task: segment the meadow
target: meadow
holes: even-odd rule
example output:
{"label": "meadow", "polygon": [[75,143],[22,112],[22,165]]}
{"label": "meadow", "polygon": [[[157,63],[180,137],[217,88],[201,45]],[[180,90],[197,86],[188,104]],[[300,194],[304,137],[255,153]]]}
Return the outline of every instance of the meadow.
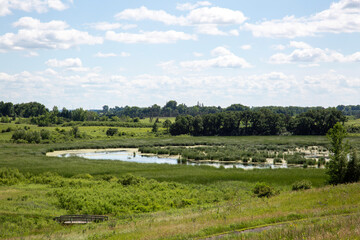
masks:
{"label": "meadow", "polygon": [[[328,141],[325,136],[257,136],[235,137],[191,137],[186,135],[174,137],[167,135],[165,129],[160,128],[158,133],[152,133],[150,128],[118,127],[119,131],[128,133],[110,137],[105,134],[109,126],[78,126],[80,132],[86,137],[72,138],[67,141],[45,141],[38,144],[22,143],[13,143],[11,137],[14,131],[0,133],[0,238],[5,239],[13,238],[30,239],[199,239],[220,234],[226,239],[302,239],[314,236],[320,239],[353,238],[359,235],[360,185],[356,183],[336,186],[326,185],[327,177],[325,169],[304,168],[243,170],[239,169],[225,169],[206,166],[199,166],[156,164],[144,164],[105,160],[87,160],[79,157],[59,158],[45,156],[46,152],[67,149],[95,149],[127,147],[145,148],[158,150],[194,146],[209,152],[226,147],[223,156],[240,149],[247,149],[248,153],[262,149],[292,149],[299,147],[320,146],[324,149],[328,147]],[[82,214],[105,214],[110,217],[109,221],[103,223],[72,226],[64,226],[53,221],[53,217],[71,213]],[[35,131],[48,130],[57,137],[60,131],[70,132],[73,126],[39,127],[35,125],[9,123],[0,125],[0,132],[9,128],[29,128]],[[254,192],[254,186],[262,182],[272,189],[273,196],[266,198],[258,198]],[[234,233],[235,230],[247,229],[263,225],[276,227],[264,232]],[[292,190],[294,183],[307,179],[311,183],[312,189],[296,191]],[[360,147],[360,137],[350,135],[347,139],[356,149]]]}

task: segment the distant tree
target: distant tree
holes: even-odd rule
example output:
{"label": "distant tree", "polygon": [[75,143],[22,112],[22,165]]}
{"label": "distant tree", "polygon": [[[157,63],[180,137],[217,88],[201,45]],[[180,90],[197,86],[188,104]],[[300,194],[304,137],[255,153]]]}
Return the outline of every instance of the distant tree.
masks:
{"label": "distant tree", "polygon": [[349,162],[348,162],[346,171],[344,179],[344,182],[350,183],[354,182],[358,182],[360,178],[360,165],[358,157],[355,149],[353,149],[349,156],[350,158]]}
{"label": "distant tree", "polygon": [[158,127],[156,121],[153,125],[152,130],[153,133],[157,133],[158,131]]}
{"label": "distant tree", "polygon": [[224,110],[228,111],[242,111],[249,110],[250,108],[241,104],[233,104],[231,105]]}
{"label": "distant tree", "polygon": [[72,111],[71,112],[71,117],[73,121],[84,121],[86,118],[86,111],[81,108],[77,108],[79,109],[76,109]]}
{"label": "distant tree", "polygon": [[327,173],[329,176],[329,184],[340,184],[345,182],[345,178],[347,163],[347,155],[349,151],[349,147],[347,143],[344,143],[344,140],[347,134],[345,127],[340,123],[336,123],[333,128],[330,129],[327,134],[327,138],[329,139],[331,145],[330,148],[331,155],[330,156],[330,160],[327,166]]}
{"label": "distant tree", "polygon": [[163,127],[167,129],[167,132],[169,132],[169,129],[171,125],[171,121],[168,119],[166,119],[163,123]]}
{"label": "distant tree", "polygon": [[106,114],[109,112],[109,106],[108,105],[104,105],[103,108],[103,113]]}
{"label": "distant tree", "polygon": [[193,127],[192,134],[196,136],[199,136],[203,134],[203,130],[204,130],[203,126],[203,122],[202,117],[198,116],[194,117],[193,123]]}
{"label": "distant tree", "polygon": [[177,102],[173,100],[168,101],[165,105],[164,108],[169,108],[173,110],[175,110],[177,106]]}
{"label": "distant tree", "polygon": [[52,110],[52,112],[55,116],[59,116],[60,113],[57,106],[54,106]]}

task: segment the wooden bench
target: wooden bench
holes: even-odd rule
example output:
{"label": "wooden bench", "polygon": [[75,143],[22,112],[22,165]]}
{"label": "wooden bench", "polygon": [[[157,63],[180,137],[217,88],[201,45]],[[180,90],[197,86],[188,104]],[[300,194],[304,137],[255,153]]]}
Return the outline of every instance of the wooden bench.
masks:
{"label": "wooden bench", "polygon": [[54,220],[60,223],[65,224],[84,224],[92,222],[101,222],[106,221],[108,220],[108,216],[100,215],[63,215],[59,217],[55,217]]}

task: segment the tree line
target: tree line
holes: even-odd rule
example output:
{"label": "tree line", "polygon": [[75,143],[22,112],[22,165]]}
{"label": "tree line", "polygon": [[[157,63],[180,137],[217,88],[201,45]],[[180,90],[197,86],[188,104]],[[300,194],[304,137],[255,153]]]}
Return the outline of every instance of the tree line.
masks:
{"label": "tree line", "polygon": [[[130,106],[109,108],[106,104],[101,110],[85,110],[80,108],[69,110],[64,107],[60,110],[55,105],[52,110],[47,109],[43,104],[35,102],[16,104],[0,101],[0,117],[8,117],[13,118],[17,117],[28,118],[32,118],[32,122],[39,125],[58,124],[68,121],[108,121],[108,120],[129,122],[139,120],[135,118],[150,118],[150,121],[159,117],[175,117],[183,115],[188,115],[194,117],[199,116],[203,116],[211,114],[220,114],[224,113],[235,112],[239,115],[247,116],[245,119],[250,117],[248,113],[259,114],[263,113],[270,116],[267,112],[273,113],[277,116],[288,118],[298,116],[302,114],[312,114],[326,109],[322,107],[301,107],[291,106],[285,107],[277,106],[255,107],[250,107],[240,104],[233,104],[225,108],[213,106],[205,106],[199,103],[194,106],[187,106],[184,104],[178,104],[175,100],[170,100],[162,107],[156,104],[149,107],[144,107]],[[358,116],[356,114],[360,113],[360,105],[350,105],[348,106],[340,105],[335,108],[346,115]],[[302,125],[310,124],[305,118]],[[249,131],[247,127],[245,132]],[[312,115],[310,118],[314,118]]]}
{"label": "tree line", "polygon": [[194,117],[190,115],[181,115],[177,117],[175,122],[171,125],[169,130],[172,135],[189,134],[196,136],[232,136],[255,135],[283,135],[287,134],[304,135],[325,135],[338,121],[343,123],[347,120],[343,113],[335,108],[309,110],[294,117],[281,113],[277,113],[273,112],[267,108],[260,108],[253,110],[246,110],[241,112],[231,111],[212,114],[200,115]]}

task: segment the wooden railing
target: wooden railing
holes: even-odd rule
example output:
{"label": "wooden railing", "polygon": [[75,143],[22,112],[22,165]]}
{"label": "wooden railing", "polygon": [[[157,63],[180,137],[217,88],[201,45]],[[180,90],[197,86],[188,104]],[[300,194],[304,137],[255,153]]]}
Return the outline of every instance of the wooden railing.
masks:
{"label": "wooden railing", "polygon": [[108,216],[100,215],[63,215],[59,217],[55,217],[54,220],[60,223],[65,224],[85,224],[91,222],[102,222],[108,220]]}

